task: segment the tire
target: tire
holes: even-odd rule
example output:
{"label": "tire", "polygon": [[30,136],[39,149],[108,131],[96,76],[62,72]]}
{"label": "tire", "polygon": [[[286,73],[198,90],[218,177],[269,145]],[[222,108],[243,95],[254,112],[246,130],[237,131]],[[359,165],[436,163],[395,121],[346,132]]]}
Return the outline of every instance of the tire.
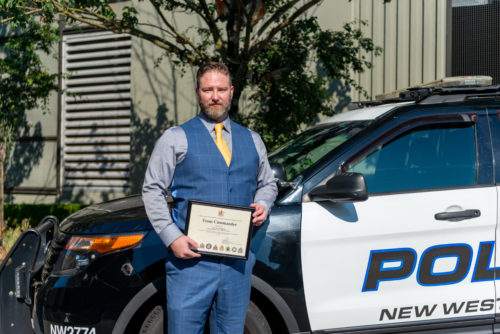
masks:
{"label": "tire", "polygon": [[139,333],[142,334],[163,334],[164,324],[164,311],[163,306],[157,305],[149,312],[141,326]]}
{"label": "tire", "polygon": [[[250,300],[248,311],[247,312],[244,330],[244,334],[272,334],[271,329],[265,317],[258,307]],[[139,333],[142,334],[164,334],[164,311],[163,306],[157,305],[149,312],[141,326]]]}
{"label": "tire", "polygon": [[250,300],[249,306],[246,317],[245,325],[244,330],[244,334],[272,334],[272,332],[268,322],[264,315],[256,305]]}

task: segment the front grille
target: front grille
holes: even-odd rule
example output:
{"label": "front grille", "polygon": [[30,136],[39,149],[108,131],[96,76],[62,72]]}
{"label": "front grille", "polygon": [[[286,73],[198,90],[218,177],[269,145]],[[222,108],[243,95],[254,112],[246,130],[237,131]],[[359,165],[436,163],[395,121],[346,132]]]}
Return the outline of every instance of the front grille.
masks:
{"label": "front grille", "polygon": [[41,278],[43,283],[53,270],[55,264],[60,255],[64,254],[64,249],[71,236],[71,235],[62,232],[58,230],[55,236],[52,240],[46,254],[45,261],[43,269]]}

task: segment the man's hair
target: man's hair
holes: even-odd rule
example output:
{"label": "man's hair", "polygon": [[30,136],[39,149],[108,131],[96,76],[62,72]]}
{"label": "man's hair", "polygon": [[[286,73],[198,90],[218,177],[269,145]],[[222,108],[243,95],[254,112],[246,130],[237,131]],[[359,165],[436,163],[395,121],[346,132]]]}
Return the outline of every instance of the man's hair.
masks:
{"label": "man's hair", "polygon": [[231,77],[230,72],[228,68],[225,64],[217,62],[212,61],[204,63],[200,66],[197,72],[197,86],[195,87],[199,88],[200,78],[206,73],[214,70],[219,72],[229,77],[229,83],[231,86]]}

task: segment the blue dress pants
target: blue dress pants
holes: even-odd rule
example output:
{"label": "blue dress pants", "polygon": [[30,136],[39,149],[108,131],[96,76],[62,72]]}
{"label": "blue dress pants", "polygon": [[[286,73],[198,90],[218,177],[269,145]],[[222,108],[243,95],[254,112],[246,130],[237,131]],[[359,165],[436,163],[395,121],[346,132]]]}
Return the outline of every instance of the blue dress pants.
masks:
{"label": "blue dress pants", "polygon": [[168,254],[166,263],[167,295],[168,334],[202,334],[207,317],[210,312],[210,334],[243,334],[245,320],[249,302],[251,286],[251,275],[255,260],[254,254],[249,251],[249,260],[226,258],[217,258],[204,255],[200,258],[184,260],[176,258],[172,252]]}

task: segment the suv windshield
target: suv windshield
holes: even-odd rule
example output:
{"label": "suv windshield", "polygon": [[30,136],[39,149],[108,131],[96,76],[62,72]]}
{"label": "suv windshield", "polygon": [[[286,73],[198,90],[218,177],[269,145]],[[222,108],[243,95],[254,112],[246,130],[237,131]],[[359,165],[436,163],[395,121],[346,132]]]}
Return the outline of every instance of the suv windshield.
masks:
{"label": "suv windshield", "polygon": [[269,155],[269,159],[270,163],[277,163],[283,166],[286,173],[286,181],[291,181],[308,168],[345,141],[349,139],[368,125],[372,121],[356,121],[352,122],[331,123],[317,126],[303,132],[287,143],[280,147]]}

